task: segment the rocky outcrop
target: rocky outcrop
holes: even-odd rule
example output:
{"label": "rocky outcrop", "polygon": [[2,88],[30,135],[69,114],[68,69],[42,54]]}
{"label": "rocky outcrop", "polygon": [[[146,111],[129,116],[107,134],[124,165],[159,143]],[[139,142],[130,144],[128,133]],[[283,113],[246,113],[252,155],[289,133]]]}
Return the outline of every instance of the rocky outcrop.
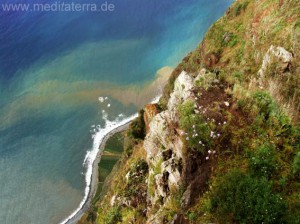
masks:
{"label": "rocky outcrop", "polygon": [[176,110],[176,107],[187,99],[191,97],[192,97],[192,90],[194,87],[194,82],[193,78],[184,71],[178,76],[178,77],[175,82],[174,87],[174,89],[170,96],[170,98],[168,104],[168,111],[173,112],[177,111]]}
{"label": "rocky outcrop", "polygon": [[156,105],[154,104],[149,104],[145,106],[144,111],[144,119],[146,128],[146,132],[148,133],[150,129],[149,125],[153,118],[158,114],[158,110]]}
{"label": "rocky outcrop", "polygon": [[[149,178],[148,180],[149,188],[154,184],[154,195],[148,194],[148,198],[152,206],[155,205],[158,199],[167,200],[170,189],[178,188],[182,182],[182,170],[183,148],[183,143],[179,133],[181,132],[178,128],[178,105],[179,105],[189,98],[194,99],[194,96],[192,91],[194,87],[194,80],[190,75],[183,71],[176,80],[174,84],[174,90],[172,93],[168,102],[168,109],[156,115],[149,124],[149,130],[144,142],[144,147],[147,153],[147,161],[149,165]],[[159,215],[154,217],[149,217],[148,223],[160,223],[158,220]]]}
{"label": "rocky outcrop", "polygon": [[[237,217],[234,210],[219,217],[218,205],[228,207],[225,200],[220,200],[214,209],[208,209],[209,202],[220,196],[217,187],[224,185],[222,178],[233,171],[240,169],[243,174],[253,176],[250,165],[253,155],[261,149],[260,145],[272,146],[276,152],[276,158],[286,158],[280,161],[284,168],[276,170],[276,174],[269,184],[277,183],[284,174],[289,173],[293,163],[293,144],[297,139],[291,131],[289,122],[283,114],[287,113],[290,118],[293,111],[289,114],[283,109],[296,108],[294,115],[299,113],[299,68],[299,40],[300,32],[299,18],[289,5],[297,6],[294,0],[279,4],[284,8],[279,10],[276,5],[269,1],[244,1],[235,1],[234,6],[227,11],[227,16],[211,27],[207,35],[197,49],[189,54],[175,69],[164,91],[163,97],[158,105],[150,104],[145,107],[143,115],[131,126],[130,133],[145,133],[145,135],[130,139],[134,143],[128,148],[133,152],[124,158],[116,175],[113,189],[107,198],[98,209],[99,223],[103,223],[111,207],[122,210],[122,223],[147,223],[151,224],[174,223],[181,223],[237,222]],[[147,173],[132,172],[130,164],[136,163],[136,159],[142,159],[148,165]],[[273,100],[270,116],[260,112],[261,105],[269,105],[269,99]],[[294,201],[290,196],[281,191],[286,199]],[[279,105],[280,113],[277,121],[277,110],[275,103]],[[190,101],[181,107],[180,114],[178,109],[186,100]],[[289,11],[289,18],[285,20],[287,8]],[[290,189],[294,196],[300,192]],[[234,187],[236,182],[235,177],[230,185]],[[235,202],[230,199],[228,202],[236,207]],[[295,207],[291,212],[295,213],[299,210]],[[288,178],[288,184],[292,183],[292,178]],[[228,198],[225,192],[223,199]],[[241,197],[242,202],[246,198]]]}
{"label": "rocky outcrop", "polygon": [[192,191],[192,187],[193,186],[189,185],[183,195],[181,199],[182,207],[185,208],[189,206],[191,202]]}
{"label": "rocky outcrop", "polygon": [[272,63],[275,62],[277,63],[277,66],[279,66],[282,73],[290,70],[291,64],[293,59],[293,55],[282,47],[276,47],[272,45],[271,46],[265,55],[263,60],[261,68],[258,72],[259,79],[259,83],[260,87],[263,87],[263,84],[267,70]]}

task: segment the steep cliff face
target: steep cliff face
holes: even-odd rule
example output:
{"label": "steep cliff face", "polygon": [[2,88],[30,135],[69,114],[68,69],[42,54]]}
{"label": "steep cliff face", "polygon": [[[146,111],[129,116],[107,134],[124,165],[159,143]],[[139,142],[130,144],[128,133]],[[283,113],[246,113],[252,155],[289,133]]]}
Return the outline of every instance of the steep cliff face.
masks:
{"label": "steep cliff face", "polygon": [[[224,16],[212,26],[197,49],[189,54],[174,71],[158,105],[146,105],[142,117],[127,131],[124,155],[111,177],[111,189],[81,222],[110,223],[273,223],[300,223],[300,130],[299,125],[300,87],[300,3],[290,0],[276,2],[269,0],[255,1],[237,0]],[[134,133],[146,129],[146,133],[132,135],[134,128]]]}
{"label": "steep cliff face", "polygon": [[178,106],[188,99],[193,97],[193,93],[192,90],[194,86],[194,79],[185,72],[182,72],[176,80],[173,93],[172,93],[168,103],[168,109],[156,115],[150,124],[150,129],[144,141],[144,148],[147,154],[147,161],[150,167],[148,181],[148,196],[150,203],[148,211],[149,217],[147,223],[162,223],[161,216],[156,214],[150,215],[158,200],[164,201],[168,200],[170,189],[177,191],[182,184],[182,172],[183,150],[184,145],[180,135],[181,130],[177,129],[178,123]]}

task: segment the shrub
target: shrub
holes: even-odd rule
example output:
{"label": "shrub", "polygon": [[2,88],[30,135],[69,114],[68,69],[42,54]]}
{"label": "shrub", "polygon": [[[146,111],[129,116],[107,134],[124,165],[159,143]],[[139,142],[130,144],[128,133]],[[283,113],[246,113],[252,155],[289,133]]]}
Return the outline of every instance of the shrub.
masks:
{"label": "shrub", "polygon": [[144,178],[145,180],[147,173],[148,175],[148,165],[146,161],[142,159],[140,160],[139,160],[135,163],[132,166],[129,172],[130,175],[129,176],[128,185],[132,185],[133,186],[142,182],[144,182]]}
{"label": "shrub", "polygon": [[264,121],[268,120],[271,114],[275,114],[278,112],[278,108],[272,98],[267,92],[263,91],[257,91],[252,94],[249,96],[247,95],[242,91],[238,89],[235,89],[236,93],[240,95],[238,102],[238,106],[242,109],[244,113],[250,114],[255,117],[261,117]]}
{"label": "shrub", "polygon": [[93,206],[89,211],[87,218],[87,222],[88,221],[92,223],[94,223],[96,221],[97,217],[97,212],[98,208]]}
{"label": "shrub", "polygon": [[126,136],[124,139],[124,154],[128,157],[132,155],[133,149],[134,146],[136,142],[131,139],[130,137]]}
{"label": "shrub", "polygon": [[206,73],[200,77],[196,80],[196,85],[197,87],[201,87],[205,89],[205,90],[209,90],[207,89],[212,86],[212,84],[217,78],[216,74],[214,73],[213,73],[210,72]]}
{"label": "shrub", "polygon": [[292,224],[296,223],[300,223],[300,192],[296,192],[289,196],[289,214],[287,216],[287,223]]}
{"label": "shrub", "polygon": [[217,217],[221,218],[223,223],[226,218],[229,222],[236,223],[282,223],[284,214],[285,214],[287,207],[286,203],[279,194],[274,194],[272,191],[272,185],[264,178],[256,178],[244,173],[240,171],[232,171],[223,177],[212,194],[211,200],[212,202],[212,212],[216,212]]}
{"label": "shrub", "polygon": [[229,47],[234,47],[238,42],[237,36],[236,35],[232,35],[230,42],[228,44]]}
{"label": "shrub", "polygon": [[120,207],[115,207],[113,208],[109,211],[105,220],[105,224],[115,224],[122,221],[122,218],[121,211]]}
{"label": "shrub", "polygon": [[235,17],[239,15],[240,15],[241,12],[246,10],[247,7],[249,3],[248,1],[247,1],[243,3],[239,3],[234,6],[233,10],[233,14]]}
{"label": "shrub", "polygon": [[193,221],[197,219],[197,214],[193,212],[190,212],[188,215],[188,219],[191,221]]}
{"label": "shrub", "polygon": [[298,152],[295,156],[292,167],[292,170],[294,175],[299,174],[300,168],[300,152]]}
{"label": "shrub", "polygon": [[233,75],[234,79],[239,82],[242,82],[244,79],[244,74],[240,72],[235,72]]}
{"label": "shrub", "polygon": [[254,175],[261,177],[265,177],[267,178],[271,176],[273,172],[276,168],[276,164],[275,151],[274,146],[268,144],[264,144],[255,151],[252,155],[249,162],[250,168],[250,169]]}
{"label": "shrub", "polygon": [[132,122],[128,131],[130,137],[132,137],[136,139],[144,139],[146,134],[145,124],[143,116],[144,114],[144,110],[141,110],[140,109],[138,118],[136,119]]}
{"label": "shrub", "polygon": [[179,112],[180,118],[183,118],[192,114],[194,114],[195,104],[192,100],[188,100],[183,103],[184,104],[179,105]]}
{"label": "shrub", "polygon": [[244,99],[240,99],[237,101],[237,105],[240,109],[244,109],[247,104],[246,100]]}
{"label": "shrub", "polygon": [[275,108],[275,106],[274,102],[269,94],[265,92],[261,91],[258,91],[253,94],[254,103],[257,105],[259,112],[259,114],[264,116],[266,120],[267,120],[272,112]]}
{"label": "shrub", "polygon": [[[180,116],[179,124],[180,128],[185,131],[186,135],[183,136],[186,138],[186,143],[189,148],[193,148],[201,152],[203,152],[206,146],[211,146],[210,134],[210,130],[209,126],[205,123],[203,118],[199,115],[195,114],[194,109],[194,103],[192,100],[188,100],[179,106],[179,118]],[[200,141],[203,144],[199,144]]]}
{"label": "shrub", "polygon": [[141,159],[142,160],[138,160],[134,165],[133,164],[132,171],[138,173],[142,173],[144,174],[148,172],[148,164],[145,160]]}
{"label": "shrub", "polygon": [[136,198],[137,200],[137,197],[143,190],[146,187],[145,182],[146,179],[148,175],[148,170],[149,168],[147,163],[145,160],[141,159],[142,160],[139,160],[133,164],[132,165],[128,173],[129,173],[128,180],[123,193],[122,195],[126,197],[130,197],[132,196]]}

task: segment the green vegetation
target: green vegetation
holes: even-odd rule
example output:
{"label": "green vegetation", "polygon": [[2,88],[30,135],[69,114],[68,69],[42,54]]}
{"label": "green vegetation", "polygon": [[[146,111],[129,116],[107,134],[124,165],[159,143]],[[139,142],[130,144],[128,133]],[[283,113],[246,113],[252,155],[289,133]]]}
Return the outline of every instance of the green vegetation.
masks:
{"label": "green vegetation", "polygon": [[87,221],[94,223],[96,220],[97,216],[97,212],[98,208],[94,206],[93,205],[90,209],[90,210],[87,217]]}
{"label": "green vegetation", "polygon": [[275,171],[277,167],[275,155],[275,151],[274,146],[266,144],[264,144],[257,149],[250,158],[249,160],[250,170],[251,171],[253,175],[255,175],[259,177],[264,177],[269,178]]}
{"label": "green vegetation", "polygon": [[295,175],[299,175],[300,171],[300,152],[296,152],[298,153],[296,154],[294,159],[292,168],[294,176]]}
{"label": "green vegetation", "polygon": [[[109,175],[113,169],[113,168],[117,162],[121,157],[123,151],[124,133],[120,132],[121,133],[117,133],[108,139],[105,146],[103,155],[102,155],[100,163],[98,165],[98,178],[99,184],[98,182],[97,190],[92,202],[94,205],[100,198],[102,197],[100,196],[105,194],[105,190],[104,192],[102,192],[103,188],[103,184],[105,180]],[[92,212],[95,213],[95,211]]]}
{"label": "green vegetation", "polygon": [[110,137],[107,141],[105,145],[105,147],[104,151],[111,152],[109,153],[121,154],[123,152],[124,136],[124,132],[119,132]]}
{"label": "green vegetation", "polygon": [[130,128],[128,132],[129,136],[135,139],[144,139],[145,135],[146,135],[145,124],[143,116],[144,114],[144,110],[141,110],[140,109],[138,118],[133,121],[130,125]]}
{"label": "green vegetation", "polygon": [[132,153],[135,146],[136,145],[141,141],[143,140],[146,134],[146,130],[144,118],[144,110],[140,110],[138,116],[130,125],[130,126],[125,135],[124,144],[124,150],[125,154],[127,157],[131,156]]}
{"label": "green vegetation", "polygon": [[201,152],[204,152],[204,149],[208,147],[206,146],[211,146],[212,143],[210,139],[210,134],[211,132],[209,127],[205,122],[203,118],[199,115],[195,114],[194,109],[195,111],[195,105],[193,101],[189,100],[188,100],[178,107],[180,116],[179,126],[185,133],[183,136],[188,147],[189,148],[195,149]]}
{"label": "green vegetation", "polygon": [[197,216],[197,214],[193,212],[191,212],[188,214],[188,218],[191,222],[192,221],[196,220]]}
{"label": "green vegetation", "polygon": [[[145,159],[145,154],[141,144],[142,139],[135,139],[131,133],[138,129],[137,126],[130,126],[128,130],[124,133],[122,138],[115,136],[109,139],[105,148],[110,148],[110,151],[115,153],[120,150],[114,146],[120,146],[118,141],[124,141],[125,144],[121,144],[124,148],[124,150],[130,148],[130,153],[125,151],[116,164],[106,179],[103,186],[103,190],[98,198],[95,197],[93,202],[95,207],[97,207],[97,212],[90,210],[88,214],[82,218],[82,222],[78,223],[130,223],[134,220],[138,223],[144,223],[140,220],[146,219],[143,212],[146,207],[146,199],[143,193],[147,191],[147,185],[146,180],[148,177],[148,165]],[[108,159],[112,159],[115,155],[107,153]],[[111,206],[112,201],[111,200],[114,195],[115,201],[114,206]],[[131,204],[131,207],[124,206],[121,202]],[[141,120],[139,116],[140,121],[135,121],[139,124]],[[92,219],[87,217],[89,216],[94,218]]]}
{"label": "green vegetation", "polygon": [[145,188],[145,183],[144,185],[148,172],[148,165],[146,161],[144,160],[138,160],[137,162],[133,164],[129,172],[127,173],[129,174],[127,184],[125,188],[124,195],[126,197],[138,197],[138,195],[141,190],[141,188]]}
{"label": "green vegetation", "polygon": [[242,11],[245,11],[249,3],[248,1],[246,1],[242,2],[240,4],[240,2],[234,5],[233,10],[233,14],[235,17],[240,15]]}
{"label": "green vegetation", "polygon": [[[299,184],[299,153],[300,135],[298,126],[292,124],[290,119],[279,109],[279,107],[269,94],[263,91],[255,91],[253,92],[235,89],[234,94],[239,97],[237,104],[245,116],[238,118],[234,118],[239,120],[239,128],[231,127],[226,127],[226,137],[231,143],[231,149],[237,147],[240,149],[231,151],[232,158],[228,157],[228,151],[221,150],[219,161],[215,175],[212,179],[213,190],[208,192],[208,196],[201,198],[197,204],[190,212],[195,212],[203,210],[207,211],[206,216],[197,219],[198,222],[221,221],[230,223],[234,222],[241,223],[298,223],[300,215],[298,210],[300,205],[300,201],[298,196],[300,191]],[[226,176],[222,175],[227,172]]]}
{"label": "green vegetation", "polygon": [[[165,110],[176,79],[183,70],[195,78],[202,69],[206,67],[206,72],[197,80],[193,92],[199,98],[197,109],[194,100],[188,100],[178,107],[178,122],[171,127],[175,135],[178,128],[184,132],[180,134],[184,144],[182,161],[184,183],[177,190],[171,189],[167,198],[159,200],[149,207],[146,199],[153,196],[156,189],[155,175],[162,172],[162,160],[158,161],[155,167],[147,166],[143,142],[145,135],[145,127],[142,110],[138,119],[134,121],[125,135],[124,144],[124,154],[114,171],[106,197],[95,203],[95,207],[88,215],[91,222],[105,223],[108,219],[120,221],[124,223],[146,223],[147,217],[153,214],[161,215],[166,223],[172,221],[177,214],[194,223],[300,223],[300,125],[299,121],[300,95],[300,52],[299,38],[300,34],[300,4],[296,1],[280,1],[264,0],[260,1],[236,0],[228,10],[225,16],[212,25],[199,46],[185,57],[173,72],[159,102],[160,109]],[[263,63],[263,60],[271,45],[281,47],[293,54],[294,59],[287,64],[272,55],[262,78],[258,73]],[[181,206],[185,188],[194,181],[198,184],[193,188],[191,204],[186,207]],[[130,202],[132,205],[110,206],[113,195],[120,201]],[[211,135],[212,131],[221,135],[213,140]],[[205,107],[206,113],[199,112],[199,105]],[[225,106],[224,102],[229,102],[229,106]],[[209,152],[214,154],[207,157]],[[212,122],[213,117],[216,122]]]}
{"label": "green vegetation", "polygon": [[175,215],[181,212],[182,211],[181,204],[182,204],[181,199],[184,192],[184,188],[182,187],[178,188],[180,189],[170,189],[170,195],[169,200],[165,202],[165,206],[162,212],[163,212],[163,216],[166,223],[167,223],[171,222]]}
{"label": "green vegetation", "polygon": [[287,208],[287,204],[280,194],[273,193],[271,184],[265,178],[256,178],[252,177],[248,174],[245,174],[240,171],[232,171],[223,177],[218,183],[212,197],[212,209],[214,213],[224,221],[243,223],[283,223],[283,218]]}
{"label": "green vegetation", "polygon": [[107,215],[107,218],[105,220],[105,224],[117,224],[117,223],[122,221],[122,216],[120,211],[120,207],[113,207],[109,212]]}
{"label": "green vegetation", "polygon": [[217,78],[216,74],[211,72],[208,72],[204,74],[196,80],[196,85],[197,87],[201,87],[205,89],[206,90],[212,86],[212,84]]}

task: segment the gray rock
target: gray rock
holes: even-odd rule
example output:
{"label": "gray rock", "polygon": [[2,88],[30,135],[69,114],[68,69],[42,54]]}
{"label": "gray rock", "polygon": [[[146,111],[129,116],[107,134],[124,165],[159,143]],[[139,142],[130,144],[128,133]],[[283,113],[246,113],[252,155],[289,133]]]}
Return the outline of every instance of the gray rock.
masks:
{"label": "gray rock", "polygon": [[183,209],[184,208],[186,208],[190,205],[191,201],[191,185],[189,185],[183,195],[181,201]]}

